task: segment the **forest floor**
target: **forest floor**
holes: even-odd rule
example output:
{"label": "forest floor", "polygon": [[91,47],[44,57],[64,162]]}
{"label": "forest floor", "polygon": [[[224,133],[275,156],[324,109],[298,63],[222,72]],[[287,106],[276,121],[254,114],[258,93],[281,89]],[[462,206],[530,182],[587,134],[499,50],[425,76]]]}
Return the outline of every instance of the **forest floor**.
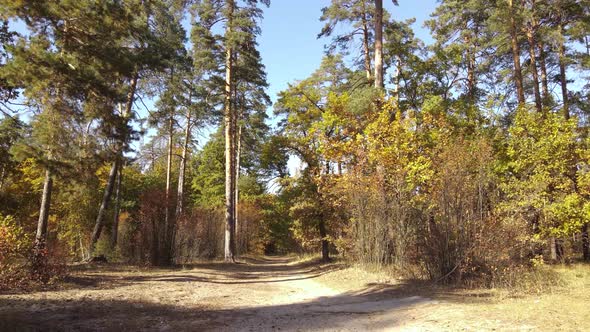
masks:
{"label": "forest floor", "polygon": [[[527,295],[517,296],[489,290],[470,291],[436,287],[419,283],[406,283],[339,264],[322,265],[312,262],[296,262],[291,258],[267,257],[243,260],[240,264],[206,263],[175,269],[147,269],[118,265],[80,266],[56,289],[25,293],[0,294],[0,331],[122,331],[198,331],[209,330],[232,331],[355,331],[378,330],[396,331],[503,330],[519,331],[536,330],[564,330],[579,331],[590,330],[590,293],[582,286],[582,292],[554,292],[541,295]],[[589,275],[584,273],[581,277],[585,286]]]}

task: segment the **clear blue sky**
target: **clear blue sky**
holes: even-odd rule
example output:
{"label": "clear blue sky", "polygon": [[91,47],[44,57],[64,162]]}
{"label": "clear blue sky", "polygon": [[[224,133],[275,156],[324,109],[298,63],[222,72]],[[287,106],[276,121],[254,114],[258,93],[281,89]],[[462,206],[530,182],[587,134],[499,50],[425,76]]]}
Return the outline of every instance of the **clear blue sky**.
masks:
{"label": "clear blue sky", "polygon": [[[330,0],[272,0],[270,8],[265,9],[264,19],[261,25],[262,34],[259,38],[260,51],[266,68],[270,86],[268,93],[275,102],[277,93],[286,88],[288,83],[308,77],[313,71],[319,67],[324,51],[324,44],[330,41],[325,38],[319,40],[315,37],[321,30],[323,24],[319,20],[321,9],[329,4]],[[400,6],[394,6],[390,0],[385,0],[384,5],[394,19],[401,20],[416,18],[414,27],[416,36],[428,43],[431,39],[428,30],[422,28],[423,23],[436,8],[436,0],[399,0]]]}

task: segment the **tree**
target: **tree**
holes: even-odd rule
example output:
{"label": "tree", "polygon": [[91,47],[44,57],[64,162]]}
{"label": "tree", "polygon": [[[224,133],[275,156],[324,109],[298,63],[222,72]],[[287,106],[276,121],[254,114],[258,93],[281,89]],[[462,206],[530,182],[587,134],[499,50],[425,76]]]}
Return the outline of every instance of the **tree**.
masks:
{"label": "tree", "polygon": [[[223,1],[215,0],[196,2],[195,11],[198,19],[193,29],[193,39],[196,45],[204,45],[200,52],[195,52],[196,66],[203,69],[206,76],[213,82],[221,83],[224,98],[223,103],[223,123],[225,135],[225,168],[226,172],[225,193],[226,206],[225,255],[226,261],[235,261],[235,227],[237,163],[236,149],[237,145],[236,135],[237,131],[237,111],[235,107],[236,99],[236,87],[239,83],[239,79],[236,75],[236,60],[243,56],[247,57],[255,48],[255,38],[260,32],[257,21],[262,17],[262,12],[258,5],[262,4],[267,6],[271,3],[267,0],[259,1],[255,0],[241,1],[229,0]],[[219,22],[224,22],[224,37],[213,34],[214,25]],[[221,74],[223,67],[225,74]],[[224,66],[220,66],[223,60]]]}
{"label": "tree", "polygon": [[345,52],[349,49],[351,44],[355,42],[357,35],[361,35],[362,55],[362,63],[368,82],[371,83],[373,79],[371,50],[372,50],[373,33],[370,24],[373,19],[374,9],[374,5],[373,1],[365,0],[333,0],[329,6],[322,9],[321,21],[327,22],[318,36],[319,37],[330,37],[333,33],[338,24],[342,23],[351,25],[352,30],[346,33],[334,36],[331,44],[328,48],[329,54],[338,48]]}

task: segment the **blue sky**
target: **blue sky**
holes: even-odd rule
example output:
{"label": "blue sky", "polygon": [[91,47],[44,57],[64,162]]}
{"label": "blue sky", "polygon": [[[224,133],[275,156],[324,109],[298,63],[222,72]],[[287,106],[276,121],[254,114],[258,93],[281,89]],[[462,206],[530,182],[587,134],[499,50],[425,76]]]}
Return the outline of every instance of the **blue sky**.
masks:
{"label": "blue sky", "polygon": [[[267,70],[268,80],[270,86],[268,92],[275,102],[277,93],[285,89],[290,82],[308,77],[313,71],[319,67],[324,51],[324,44],[330,41],[326,38],[318,40],[316,36],[321,30],[323,23],[318,20],[321,15],[321,9],[329,4],[331,0],[272,0],[270,8],[265,9],[264,19],[261,24],[262,34],[259,38],[260,51]],[[416,18],[414,28],[417,36],[426,42],[430,42],[430,35],[427,29],[422,28],[423,21],[427,19],[437,6],[436,0],[399,0],[400,6],[394,6],[390,0],[385,0],[384,5],[394,19],[401,20]]]}

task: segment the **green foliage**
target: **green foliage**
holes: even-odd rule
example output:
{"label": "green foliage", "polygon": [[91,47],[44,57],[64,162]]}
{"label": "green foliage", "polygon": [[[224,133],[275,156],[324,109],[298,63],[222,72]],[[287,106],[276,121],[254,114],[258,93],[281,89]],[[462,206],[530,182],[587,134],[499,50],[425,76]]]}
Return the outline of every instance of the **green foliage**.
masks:
{"label": "green foliage", "polygon": [[564,237],[575,234],[587,220],[583,210],[585,200],[576,189],[576,173],[584,169],[577,170],[574,165],[579,158],[576,152],[577,136],[575,131],[576,125],[575,119],[565,120],[558,114],[541,114],[524,109],[520,109],[516,114],[514,122],[510,129],[507,144],[507,154],[509,158],[506,180],[502,187],[508,198],[502,208],[518,219],[530,220],[531,215],[537,224],[538,230],[545,235]]}

